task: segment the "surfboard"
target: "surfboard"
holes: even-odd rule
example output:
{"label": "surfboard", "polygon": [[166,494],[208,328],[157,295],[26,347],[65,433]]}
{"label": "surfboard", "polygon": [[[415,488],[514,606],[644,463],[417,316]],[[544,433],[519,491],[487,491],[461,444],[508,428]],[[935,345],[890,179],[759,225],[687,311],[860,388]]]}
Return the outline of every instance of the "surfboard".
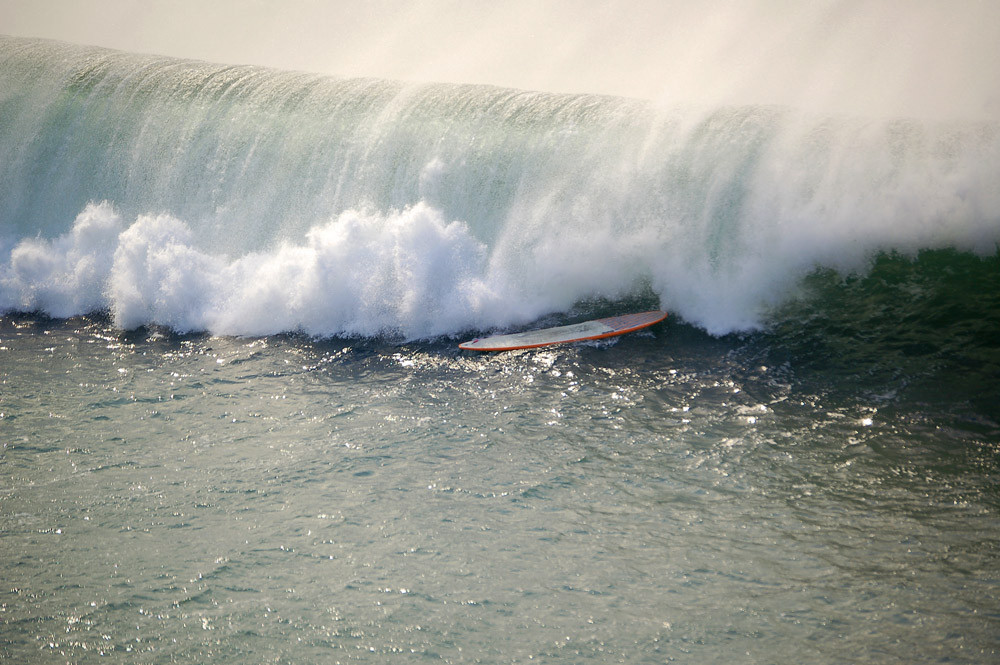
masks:
{"label": "surfboard", "polygon": [[459,344],[459,348],[466,350],[487,351],[503,351],[535,348],[558,344],[601,339],[621,335],[651,326],[665,319],[668,314],[663,311],[656,310],[593,320],[575,324],[475,339]]}

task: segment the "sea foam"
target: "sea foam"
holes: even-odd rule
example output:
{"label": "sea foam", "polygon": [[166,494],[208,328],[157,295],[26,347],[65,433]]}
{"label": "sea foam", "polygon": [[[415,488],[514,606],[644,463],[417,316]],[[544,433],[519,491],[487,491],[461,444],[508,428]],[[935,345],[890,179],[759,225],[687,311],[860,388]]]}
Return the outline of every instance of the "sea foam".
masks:
{"label": "sea foam", "polygon": [[70,232],[54,239],[25,239],[14,246],[5,265],[0,264],[0,285],[5,309],[36,310],[60,317],[100,310],[110,311],[117,326],[127,329],[155,323],[182,332],[203,330],[221,334],[260,335],[296,330],[311,334],[401,335],[410,338],[440,335],[488,321],[497,322],[510,313],[500,284],[491,283],[486,273],[485,249],[460,221],[447,222],[438,211],[424,204],[384,215],[349,210],[328,223],[310,229],[301,243],[283,243],[267,252],[250,253],[232,260],[196,248],[192,231],[184,222],[169,215],[141,216],[128,226],[109,203],[91,204],[77,217]]}

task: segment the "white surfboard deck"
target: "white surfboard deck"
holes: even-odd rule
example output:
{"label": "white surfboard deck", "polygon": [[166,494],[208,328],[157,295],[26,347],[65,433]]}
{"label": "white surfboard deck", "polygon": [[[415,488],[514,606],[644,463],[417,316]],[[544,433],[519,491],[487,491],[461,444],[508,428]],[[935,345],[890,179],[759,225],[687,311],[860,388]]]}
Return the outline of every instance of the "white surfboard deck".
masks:
{"label": "white surfboard deck", "polygon": [[648,327],[666,319],[667,312],[655,310],[644,312],[593,320],[576,324],[477,339],[459,344],[459,348],[466,350],[487,351],[503,351],[535,348],[558,344],[600,339],[624,334]]}

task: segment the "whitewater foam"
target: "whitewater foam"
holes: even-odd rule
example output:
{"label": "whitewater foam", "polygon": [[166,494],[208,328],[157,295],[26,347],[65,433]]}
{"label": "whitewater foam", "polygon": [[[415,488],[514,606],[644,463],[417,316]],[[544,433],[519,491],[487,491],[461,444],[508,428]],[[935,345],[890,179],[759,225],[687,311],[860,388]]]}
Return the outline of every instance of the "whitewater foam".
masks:
{"label": "whitewater foam", "polygon": [[88,206],[76,219],[70,232],[52,240],[30,238],[22,240],[9,251],[9,260],[0,264],[0,309],[7,310],[40,311],[55,317],[65,317],[100,309],[105,306],[104,293],[113,254],[121,228],[120,219],[111,212],[108,204]]}
{"label": "whitewater foam", "polygon": [[284,243],[267,253],[251,253],[231,261],[196,248],[189,225],[169,215],[142,216],[126,228],[121,217],[109,203],[89,205],[77,218],[70,232],[52,240],[28,239],[16,244],[0,274],[5,309],[37,310],[58,317],[98,310],[110,311],[117,326],[127,329],[150,324],[164,325],[181,332],[205,330],[220,334],[261,335],[297,330],[310,334],[400,335],[413,338],[447,334],[485,321],[497,323],[512,314],[502,290],[485,275],[485,249],[460,221],[446,222],[439,212],[424,204],[386,215],[348,211],[326,224],[312,228],[301,244]]}

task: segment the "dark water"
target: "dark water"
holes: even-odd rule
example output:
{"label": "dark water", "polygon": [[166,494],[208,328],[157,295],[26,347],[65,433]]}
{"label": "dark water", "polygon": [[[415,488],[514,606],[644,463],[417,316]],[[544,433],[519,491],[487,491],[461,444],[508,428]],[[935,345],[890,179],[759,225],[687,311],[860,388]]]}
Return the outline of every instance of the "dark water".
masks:
{"label": "dark water", "polygon": [[[0,37],[0,568],[0,660],[14,663],[479,662],[994,663],[1000,650],[1000,196],[1000,133],[994,124],[816,116],[778,108],[657,109],[635,100],[324,77],[149,57]],[[672,313],[663,325],[606,342],[491,355],[460,352],[456,342],[492,330],[522,330],[660,307]]]}

